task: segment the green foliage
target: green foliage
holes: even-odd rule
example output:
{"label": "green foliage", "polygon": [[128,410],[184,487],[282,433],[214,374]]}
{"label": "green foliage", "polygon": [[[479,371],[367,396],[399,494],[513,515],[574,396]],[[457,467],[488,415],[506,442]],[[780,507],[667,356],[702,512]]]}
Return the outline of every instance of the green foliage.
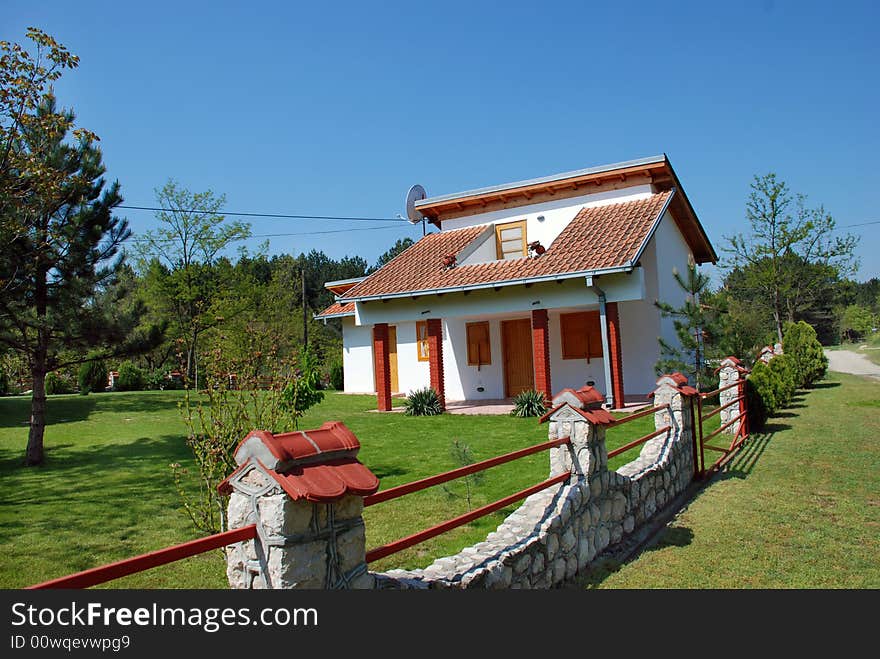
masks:
{"label": "green foliage", "polygon": [[407,416],[433,416],[442,414],[443,410],[438,396],[436,392],[433,388],[428,387],[421,389],[412,391],[407,397],[404,404],[405,408],[404,413]]}
{"label": "green foliage", "polygon": [[0,396],[9,394],[9,379],[6,371],[0,368]]}
{"label": "green foliage", "polygon": [[839,277],[854,270],[855,236],[837,233],[834,219],[821,207],[807,208],[805,195],[793,196],[785,183],[771,173],[753,179],[746,210],[751,230],[749,235],[738,234],[728,237],[729,244],[725,249],[729,256],[726,266],[734,282],[726,280],[725,284],[738,298],[749,301],[756,312],[761,309],[771,316],[777,332],[777,339],[781,341],[785,323],[805,318],[817,323],[831,317],[833,287]]}
{"label": "green foliage", "polygon": [[862,306],[855,304],[851,304],[839,311],[839,328],[841,340],[854,341],[864,337],[872,333],[878,324],[878,320],[869,307]]}
{"label": "green foliage", "polygon": [[538,417],[543,415],[547,410],[546,400],[543,392],[532,390],[526,390],[521,392],[514,397],[514,407],[510,414],[515,417]]}
{"label": "green foliage", "polygon": [[63,394],[72,393],[73,388],[68,380],[60,374],[56,372],[51,372],[46,375],[45,382],[45,391],[47,395]]}
{"label": "green foliage", "polygon": [[108,370],[104,362],[98,359],[93,359],[80,365],[77,375],[78,385],[80,394],[87,395],[92,392],[101,392],[105,391],[108,380]]}
{"label": "green foliage", "polygon": [[800,321],[796,323],[788,323],[783,340],[783,352],[789,358],[797,387],[809,387],[814,383],[824,377],[827,370],[828,362],[814,329],[807,323]]}
{"label": "green foliage", "polygon": [[715,381],[711,366],[706,361],[707,354],[715,343],[720,332],[717,312],[702,303],[701,297],[709,292],[710,277],[698,272],[696,263],[690,262],[684,277],[677,270],[673,270],[674,277],[679,287],[686,295],[684,304],[678,308],[659,300],[655,303],[663,316],[672,318],[678,344],[672,344],[659,337],[661,357],[654,367],[657,375],[680,372],[685,375],[700,388],[711,388]]}
{"label": "green foliage", "polygon": [[767,366],[775,381],[775,399],[778,410],[789,406],[797,389],[796,375],[791,360],[787,355],[783,354],[772,357]]}
{"label": "green foliage", "polygon": [[[294,419],[282,394],[291,376],[291,365],[271,350],[255,350],[241,358],[231,358],[220,349],[215,348],[206,355],[204,389],[201,394],[188,389],[181,407],[181,413],[187,428],[187,444],[192,453],[198,474],[195,479],[189,477],[187,468],[178,463],[171,464],[176,489],[194,527],[206,533],[216,533],[227,529],[226,509],[227,497],[217,492],[217,485],[235,469],[234,451],[239,442],[253,429],[262,429],[271,432],[285,432],[295,427]],[[263,337],[256,336],[255,343]]]}
{"label": "green foliage", "polygon": [[316,357],[308,346],[304,346],[301,350],[298,359],[296,376],[286,385],[282,393],[282,404],[291,415],[294,422],[294,428],[298,427],[298,421],[305,413],[309,409],[323,400],[324,394],[321,390],[321,376]]}
{"label": "green foliage", "polygon": [[[467,504],[468,511],[472,510],[472,492],[476,486],[483,482],[485,476],[485,472],[478,472],[456,479],[456,486],[450,484],[442,486],[448,497],[453,498],[460,496],[455,487],[464,485],[465,492],[464,496]],[[471,449],[469,445],[457,439],[452,441],[450,449],[450,456],[457,468],[465,467],[476,462]]]}
{"label": "green foliage", "polygon": [[344,391],[344,368],[342,363],[335,362],[330,366],[329,376],[330,386],[337,391]]}
{"label": "green foliage", "polygon": [[756,362],[747,381],[747,399],[749,410],[750,427],[756,430],[761,428],[768,417],[773,415],[790,404],[797,387],[792,360],[786,355],[778,355],[770,359],[769,364],[762,361]]}
{"label": "green foliage", "polygon": [[[767,392],[772,392],[773,388],[769,381],[770,375],[762,362],[757,362],[746,382],[746,397],[749,428],[750,432],[756,432],[763,428],[769,415],[764,396]],[[756,379],[755,375],[756,369],[759,372]]]}
{"label": "green foliage", "polygon": [[146,377],[143,371],[131,361],[127,360],[119,366],[118,375],[116,382],[116,389],[120,391],[139,391],[146,388]]}

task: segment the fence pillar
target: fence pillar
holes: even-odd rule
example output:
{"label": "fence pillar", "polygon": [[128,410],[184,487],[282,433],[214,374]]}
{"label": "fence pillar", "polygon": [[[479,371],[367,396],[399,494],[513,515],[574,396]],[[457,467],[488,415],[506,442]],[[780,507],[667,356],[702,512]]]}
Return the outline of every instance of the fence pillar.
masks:
{"label": "fence pillar", "polygon": [[760,351],[758,355],[758,360],[764,363],[769,363],[771,359],[776,355],[774,347],[768,346],[764,346]]}
{"label": "fence pillar", "polygon": [[[723,388],[740,382],[740,386],[732,387],[719,393],[719,405],[723,406],[737,399],[744,391],[744,381],[747,371],[742,367],[739,359],[731,356],[722,360],[720,367],[717,371],[719,378],[719,388]],[[739,416],[745,408],[742,400],[739,405],[731,405],[720,412],[720,421],[722,426]],[[722,433],[735,435],[739,432],[742,420],[738,420],[726,428]]]}
{"label": "fence pillar", "polygon": [[541,420],[549,420],[548,436],[550,440],[566,437],[570,437],[571,445],[553,448],[550,452],[550,475],[554,476],[569,471],[574,477],[590,480],[595,474],[607,469],[607,449],[605,443],[605,426],[614,421],[612,417],[602,406],[606,398],[592,386],[586,386],[578,390],[565,389],[556,394],[553,398],[550,411]]}
{"label": "fence pillar", "polygon": [[[701,470],[694,405],[698,391],[687,384],[687,378],[679,372],[660,376],[656,382],[653,398],[654,406],[665,406],[654,414],[655,429],[659,430],[670,425],[678,434],[683,445],[689,447],[695,475]],[[646,443],[641,455],[655,460],[667,439],[662,435]]]}
{"label": "fence pillar", "polygon": [[227,547],[227,575],[230,587],[240,589],[310,589],[369,588],[373,584],[365,563],[365,536],[362,516],[363,498],[378,489],[378,479],[356,459],[360,442],[343,423],[329,422],[315,430],[277,434],[260,431],[252,431],[236,449],[235,458],[239,466],[219,487],[222,493],[229,494],[228,525],[231,530],[256,523],[258,538]]}

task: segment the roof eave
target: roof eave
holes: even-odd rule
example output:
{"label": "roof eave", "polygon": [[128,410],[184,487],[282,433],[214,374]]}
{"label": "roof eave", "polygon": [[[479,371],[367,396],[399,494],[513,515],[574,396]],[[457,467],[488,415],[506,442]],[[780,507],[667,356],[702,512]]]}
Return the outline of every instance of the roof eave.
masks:
{"label": "roof eave", "polygon": [[631,272],[635,267],[632,261],[622,265],[609,268],[594,269],[546,275],[509,280],[475,284],[469,284],[430,289],[345,298],[345,302],[360,302],[379,301],[389,299],[409,298],[433,295],[513,286],[578,278],[582,277]]}

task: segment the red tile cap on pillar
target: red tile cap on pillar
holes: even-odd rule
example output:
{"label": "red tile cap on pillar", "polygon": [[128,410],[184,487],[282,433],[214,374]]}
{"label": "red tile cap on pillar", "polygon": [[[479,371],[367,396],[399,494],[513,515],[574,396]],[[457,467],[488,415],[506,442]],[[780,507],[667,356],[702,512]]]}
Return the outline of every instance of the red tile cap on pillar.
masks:
{"label": "red tile cap on pillar", "polygon": [[[688,378],[680,372],[676,372],[671,374],[662,375],[657,379],[656,384],[658,386],[666,381],[670,381],[669,383],[683,394],[687,396],[692,396],[698,394],[697,389],[689,385],[688,384]],[[647,395],[653,398],[654,391]]]}
{"label": "red tile cap on pillar", "polygon": [[232,482],[256,465],[274,479],[293,500],[304,499],[315,502],[332,502],[348,494],[366,496],[375,492],[379,486],[379,479],[356,458],[360,445],[355,435],[342,422],[326,422],[319,429],[276,434],[259,430],[253,431],[240,443],[235,452],[235,459],[240,466],[218,486],[218,491],[228,495],[232,490]]}
{"label": "red tile cap on pillar", "polygon": [[742,362],[737,358],[733,356],[728,356],[720,361],[721,366],[713,371],[715,374],[719,373],[722,368],[727,367],[733,367],[738,371],[742,373],[749,373],[749,370],[742,366]]}
{"label": "red tile cap on pillar", "polygon": [[591,386],[585,386],[577,390],[566,388],[555,394],[553,397],[551,406],[556,407],[564,402],[569,402],[574,406],[580,406],[581,409],[592,409],[601,407],[605,401],[605,397],[597,390]]}

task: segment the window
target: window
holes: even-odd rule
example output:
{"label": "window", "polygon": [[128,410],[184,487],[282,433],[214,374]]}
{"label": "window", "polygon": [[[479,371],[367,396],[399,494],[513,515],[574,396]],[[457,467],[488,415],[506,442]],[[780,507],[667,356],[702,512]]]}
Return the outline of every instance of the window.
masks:
{"label": "window", "polygon": [[598,311],[588,311],[575,313],[561,314],[560,321],[562,344],[562,359],[587,359],[603,357],[601,337],[600,319]]}
{"label": "window", "polygon": [[526,220],[515,222],[496,225],[495,229],[496,233],[496,246],[497,258],[505,260],[521,258],[527,256],[526,227]]}
{"label": "window", "polygon": [[429,361],[429,351],[428,336],[427,321],[417,321],[416,324],[417,352],[418,361]]}
{"label": "window", "polygon": [[469,366],[478,366],[491,364],[491,354],[489,332],[489,321],[466,323],[467,347],[467,360]]}

